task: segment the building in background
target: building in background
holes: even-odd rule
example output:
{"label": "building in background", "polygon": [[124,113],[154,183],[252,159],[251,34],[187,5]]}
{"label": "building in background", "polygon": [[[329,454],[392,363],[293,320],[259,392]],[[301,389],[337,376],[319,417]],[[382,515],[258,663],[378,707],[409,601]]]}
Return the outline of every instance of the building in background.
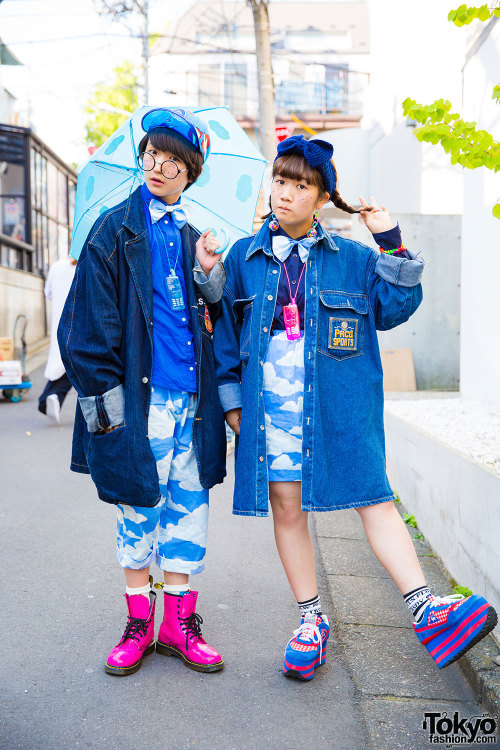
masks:
{"label": "building in background", "polygon": [[28,316],[27,340],[30,345],[47,336],[47,319],[43,286],[49,266],[56,260],[67,256],[70,242],[77,176],[74,170],[66,164],[29,129],[0,123],[0,300],[0,336],[10,336],[16,315],[23,313]]}
{"label": "building in background", "polygon": [[[464,170],[458,165],[453,166],[441,147],[417,141],[414,134],[415,123],[404,117],[401,104],[408,96],[427,105],[440,97],[452,101],[454,111],[462,111],[462,70],[466,44],[465,34],[447,20],[449,5],[445,0],[437,0],[430,6],[420,8],[412,15],[410,31],[406,4],[387,0],[372,0],[368,3],[370,28],[369,103],[361,128],[345,128],[320,134],[334,144],[334,158],[339,174],[338,191],[349,204],[358,205],[360,196],[373,196],[388,207],[394,219],[399,220],[404,242],[409,248],[422,251],[426,260],[424,279],[424,303],[404,326],[379,334],[381,348],[388,350],[408,347],[412,349],[418,389],[457,390],[460,382],[460,299]],[[330,207],[325,213],[330,225],[375,248],[371,235],[358,221]],[[422,55],[422,39],[429,53]],[[439,55],[439,50],[446,48],[446,56]]]}
{"label": "building in background", "polygon": [[[492,206],[500,200],[500,176],[485,168],[464,171],[464,201],[466,209],[463,216],[462,231],[461,317],[462,329],[460,356],[461,366],[461,392],[465,398],[478,400],[500,407],[500,306],[498,293],[500,277],[500,221],[492,216]],[[470,39],[463,68],[464,118],[489,131],[496,140],[500,140],[500,106],[492,98],[492,90],[498,83],[500,68],[500,18],[494,17],[486,24],[480,24]]]}
{"label": "building in background", "polygon": [[14,124],[18,116],[16,105],[16,97],[3,86],[2,75],[2,70],[3,66],[18,66],[22,64],[6,45],[0,40],[0,122],[4,122]]}
{"label": "building in background", "polygon": [[[306,4],[284,1],[269,3],[272,56],[275,87],[276,126],[284,132],[303,132],[300,122],[315,131],[341,127],[358,127],[366,111],[369,79],[368,68],[370,39],[367,2],[313,2]],[[259,107],[253,15],[248,4],[237,0],[221,3],[210,0],[197,2],[183,15],[172,34],[159,39],[151,49],[151,101],[167,106],[186,105],[204,107],[227,106],[251,138],[258,141]]]}
{"label": "building in background", "polygon": [[30,117],[30,107],[29,102],[22,100],[18,100],[16,96],[3,85],[3,66],[16,67],[24,65],[0,39],[0,122],[15,125],[28,126]]}

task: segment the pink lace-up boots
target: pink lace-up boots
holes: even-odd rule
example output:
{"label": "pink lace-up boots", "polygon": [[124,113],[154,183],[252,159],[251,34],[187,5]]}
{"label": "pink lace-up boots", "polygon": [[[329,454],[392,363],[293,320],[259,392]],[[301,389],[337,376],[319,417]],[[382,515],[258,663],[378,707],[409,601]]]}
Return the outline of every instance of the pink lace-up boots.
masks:
{"label": "pink lace-up boots", "polygon": [[180,658],[188,668],[202,672],[213,672],[221,670],[224,665],[221,655],[213,648],[206,643],[201,634],[200,626],[203,621],[202,617],[195,612],[198,592],[190,591],[181,595],[164,594],[164,617],[161,624],[156,645],[156,651],[160,654],[167,656],[174,656]]}
{"label": "pink lace-up boots", "polygon": [[155,650],[154,633],[154,617],[156,598],[156,593],[152,590],[148,599],[142,595],[125,595],[128,611],[128,619],[126,627],[120,642],[110,651],[105,667],[105,671],[110,674],[121,675],[129,675],[141,668],[143,657]]}

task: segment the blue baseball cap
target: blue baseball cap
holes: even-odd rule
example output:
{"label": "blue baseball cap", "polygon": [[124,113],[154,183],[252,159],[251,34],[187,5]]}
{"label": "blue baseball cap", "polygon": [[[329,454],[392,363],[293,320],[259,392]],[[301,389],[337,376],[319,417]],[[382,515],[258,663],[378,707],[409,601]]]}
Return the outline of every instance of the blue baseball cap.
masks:
{"label": "blue baseball cap", "polygon": [[162,127],[172,130],[183,137],[186,141],[200,152],[205,163],[210,151],[210,137],[207,123],[191,112],[182,108],[159,108],[151,110],[143,116],[141,123],[142,129],[148,134],[152,129]]}

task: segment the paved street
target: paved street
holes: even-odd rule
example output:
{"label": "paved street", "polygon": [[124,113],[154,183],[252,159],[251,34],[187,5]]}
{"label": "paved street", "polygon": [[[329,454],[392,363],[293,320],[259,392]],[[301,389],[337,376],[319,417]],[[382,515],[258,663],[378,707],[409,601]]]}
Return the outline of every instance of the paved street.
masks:
{"label": "paved street", "polygon": [[[284,679],[281,671],[283,648],[297,621],[296,608],[274,547],[271,519],[250,519],[231,516],[232,456],[228,461],[230,476],[210,494],[212,509],[207,571],[192,582],[200,589],[199,610],[204,618],[203,636],[222,651],[227,668],[220,673],[205,675],[187,670],[179,661],[152,654],[138,673],[124,679],[104,674],[104,658],[120,636],[125,623],[123,575],[114,558],[114,508],[98,501],[91,479],[68,471],[75,393],[64,405],[60,426],[52,426],[36,409],[36,398],[43,384],[41,368],[34,376],[35,387],[18,405],[0,399],[1,515],[4,594],[1,615],[3,637],[0,746],[4,750],[67,750],[75,748],[194,750],[293,750],[307,746],[316,750],[353,750],[427,747],[421,733],[414,735],[429,702],[418,684],[416,689],[394,669],[390,677],[395,696],[413,695],[411,722],[391,745],[386,729],[392,721],[405,724],[401,701],[394,697],[389,714],[379,708],[384,696],[374,688],[362,689],[386,667],[379,659],[367,664],[364,654],[380,655],[384,649],[366,626],[350,625],[359,660],[345,646],[345,625],[339,636],[332,632],[327,663],[310,684]],[[428,696],[438,697],[448,710],[464,707],[466,714],[481,713],[458,669],[453,669]],[[336,567],[345,575],[346,558],[335,561],[335,549],[327,560],[330,587],[337,586],[341,598],[346,576],[331,580]],[[319,563],[321,591],[325,610],[331,611],[326,574]],[[332,527],[319,533],[323,545],[329,545],[338,533]],[[367,612],[355,615],[351,622],[371,622]],[[337,609],[343,623],[349,620],[340,598]],[[356,542],[344,542],[345,555]],[[343,536],[358,537],[356,531]]]}

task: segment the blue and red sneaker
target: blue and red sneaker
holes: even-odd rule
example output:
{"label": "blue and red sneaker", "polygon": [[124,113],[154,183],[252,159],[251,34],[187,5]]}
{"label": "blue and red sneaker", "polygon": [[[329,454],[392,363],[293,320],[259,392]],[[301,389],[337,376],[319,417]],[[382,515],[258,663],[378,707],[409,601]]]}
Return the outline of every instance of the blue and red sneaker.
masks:
{"label": "blue and red sneaker", "polygon": [[441,598],[431,596],[420,621],[412,624],[421,643],[425,646],[439,668],[445,667],[457,660],[492,630],[497,624],[497,614],[494,608],[482,597],[474,595],[465,598],[461,595],[457,594]]}
{"label": "blue and red sneaker", "polygon": [[329,619],[326,615],[305,614],[298,629],[294,631],[293,635],[286,647],[283,670],[285,676],[303,680],[312,680],[315,668],[325,663],[326,659],[326,647],[330,631]]}

